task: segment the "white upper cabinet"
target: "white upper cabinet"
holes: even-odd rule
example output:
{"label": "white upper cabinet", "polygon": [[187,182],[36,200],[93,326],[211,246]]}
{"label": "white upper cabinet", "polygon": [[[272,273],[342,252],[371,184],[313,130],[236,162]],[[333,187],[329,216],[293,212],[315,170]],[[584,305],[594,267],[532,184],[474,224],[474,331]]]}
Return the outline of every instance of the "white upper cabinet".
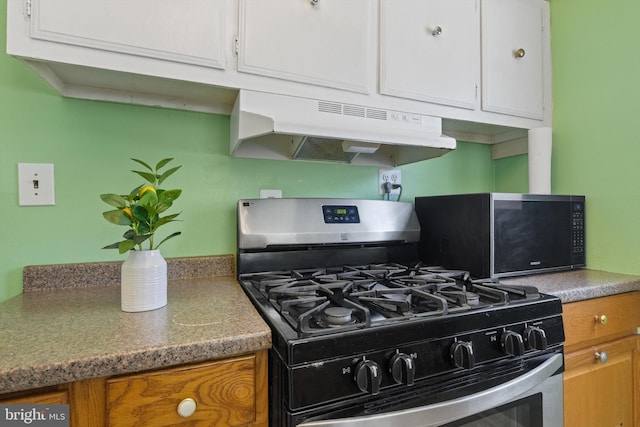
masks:
{"label": "white upper cabinet", "polygon": [[226,66],[223,45],[225,31],[225,2],[205,0],[180,0],[178,7],[175,0],[31,0],[31,37],[36,39],[159,59],[222,69]]}
{"label": "white upper cabinet", "polygon": [[102,100],[226,114],[230,114],[240,89],[332,101],[343,104],[442,118],[444,134],[463,140],[491,144],[523,139],[530,128],[552,125],[549,8],[547,0],[7,0],[7,53],[23,61],[63,96],[83,99]]}
{"label": "white upper cabinet", "polygon": [[375,71],[373,61],[377,41],[375,37],[374,0],[239,0],[238,70],[242,72],[362,93],[369,93]]}
{"label": "white upper cabinet", "polygon": [[388,95],[467,109],[540,120],[545,116],[545,93],[550,95],[550,68],[548,62],[548,3],[540,0],[481,0],[425,0],[380,0],[380,93]]}
{"label": "white upper cabinet", "polygon": [[550,70],[546,55],[548,47],[548,3],[543,1],[519,0],[482,0],[482,55],[483,59],[482,74],[482,109],[487,111],[541,120],[544,116],[545,101],[545,83],[550,86],[550,81],[545,82],[545,78],[550,79]]}
{"label": "white upper cabinet", "polygon": [[479,0],[380,0],[380,92],[384,94],[474,110],[478,105],[477,89],[480,77],[480,49]]}

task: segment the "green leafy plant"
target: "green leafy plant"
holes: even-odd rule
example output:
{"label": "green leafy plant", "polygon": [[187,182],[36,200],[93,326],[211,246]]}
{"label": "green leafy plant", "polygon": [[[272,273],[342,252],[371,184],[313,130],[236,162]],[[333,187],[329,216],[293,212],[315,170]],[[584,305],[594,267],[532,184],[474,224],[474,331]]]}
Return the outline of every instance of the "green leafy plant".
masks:
{"label": "green leafy plant", "polygon": [[107,194],[101,194],[100,198],[106,203],[118,209],[103,212],[104,219],[114,224],[129,227],[123,236],[125,240],[120,241],[104,247],[103,249],[118,249],[121,254],[131,250],[143,250],[143,243],[147,242],[148,250],[155,250],[164,242],[181,234],[181,232],[176,232],[166,237],[158,243],[154,244],[154,235],[158,228],[169,223],[174,222],[180,213],[160,216],[172,206],[174,201],[181,195],[182,190],[178,189],[164,190],[159,187],[166,179],[177,171],[181,166],[173,167],[162,172],[160,171],[171,162],[174,158],[167,158],[158,162],[154,169],[142,160],[132,158],[133,161],[144,167],[146,171],[131,170],[148,182],[138,186],[127,195]]}

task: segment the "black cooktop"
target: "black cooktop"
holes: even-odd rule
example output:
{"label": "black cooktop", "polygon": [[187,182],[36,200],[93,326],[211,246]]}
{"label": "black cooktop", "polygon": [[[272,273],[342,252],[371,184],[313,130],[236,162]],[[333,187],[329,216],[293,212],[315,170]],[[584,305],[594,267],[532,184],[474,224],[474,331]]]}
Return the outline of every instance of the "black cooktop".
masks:
{"label": "black cooktop", "polygon": [[388,263],[313,269],[265,272],[240,275],[240,280],[258,291],[300,337],[329,334],[428,317],[440,317],[463,311],[469,311],[491,306],[500,306],[536,300],[540,297],[535,287],[510,286],[470,278],[468,272],[451,270],[419,264],[409,265]]}

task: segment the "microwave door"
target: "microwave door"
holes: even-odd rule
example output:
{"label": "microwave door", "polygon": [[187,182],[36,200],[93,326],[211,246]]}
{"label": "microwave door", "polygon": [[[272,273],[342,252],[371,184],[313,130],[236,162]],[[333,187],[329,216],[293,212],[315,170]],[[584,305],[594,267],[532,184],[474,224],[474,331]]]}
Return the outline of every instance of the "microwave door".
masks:
{"label": "microwave door", "polygon": [[554,202],[546,201],[542,203],[534,201],[512,200],[495,200],[493,214],[493,231],[492,235],[494,248],[493,271],[494,275],[512,272],[519,272],[550,269],[567,265],[571,265],[571,230],[564,222],[570,218],[570,204],[562,202]]}

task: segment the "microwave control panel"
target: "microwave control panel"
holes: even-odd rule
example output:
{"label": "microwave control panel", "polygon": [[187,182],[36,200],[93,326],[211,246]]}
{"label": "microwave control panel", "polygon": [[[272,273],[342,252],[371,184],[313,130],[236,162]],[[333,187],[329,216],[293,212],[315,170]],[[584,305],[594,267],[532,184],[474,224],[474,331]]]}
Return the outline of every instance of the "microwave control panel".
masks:
{"label": "microwave control panel", "polygon": [[581,264],[585,262],[585,206],[584,202],[572,202],[572,209],[571,217],[572,225],[572,257],[574,261],[574,264]]}

